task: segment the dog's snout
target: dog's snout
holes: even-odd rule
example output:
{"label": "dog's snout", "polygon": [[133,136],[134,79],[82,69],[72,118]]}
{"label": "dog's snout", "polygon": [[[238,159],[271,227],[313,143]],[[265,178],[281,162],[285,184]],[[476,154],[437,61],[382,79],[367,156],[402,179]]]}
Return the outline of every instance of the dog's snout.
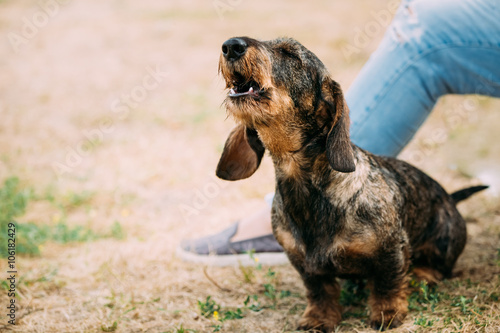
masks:
{"label": "dog's snout", "polygon": [[245,53],[247,49],[248,45],[247,44],[243,39],[239,38],[232,38],[223,43],[222,48],[222,52],[225,58],[229,61],[233,61],[237,60],[242,57]]}

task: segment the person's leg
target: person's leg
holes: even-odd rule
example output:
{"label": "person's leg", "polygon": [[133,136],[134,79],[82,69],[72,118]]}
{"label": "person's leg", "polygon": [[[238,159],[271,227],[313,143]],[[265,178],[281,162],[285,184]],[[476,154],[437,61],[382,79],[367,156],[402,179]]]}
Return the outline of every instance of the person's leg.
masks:
{"label": "person's leg", "polygon": [[[412,137],[426,118],[440,96],[450,93],[461,94],[479,94],[500,97],[500,24],[498,19],[500,9],[494,0],[462,1],[452,0],[404,0],[378,48],[372,55],[346,93],[346,98],[351,114],[351,138],[354,143],[367,150],[380,155],[396,156]],[[266,235],[270,228],[270,205],[266,205],[255,214],[242,221],[234,234],[226,240],[252,241],[254,235]],[[251,229],[252,236],[245,235]]]}
{"label": "person's leg", "polygon": [[262,236],[263,235],[272,234],[271,217],[271,210],[270,205],[264,205],[261,209],[247,217],[242,219],[239,224],[238,229],[236,233],[231,239],[231,241],[235,242]]}
{"label": "person's leg", "polygon": [[371,56],[347,92],[346,99],[351,111],[351,138],[354,143],[372,153],[394,157],[403,149],[427,117],[439,98],[446,94],[479,94],[500,97],[500,12],[500,4],[493,0],[464,1],[450,0],[403,0],[379,47]]}

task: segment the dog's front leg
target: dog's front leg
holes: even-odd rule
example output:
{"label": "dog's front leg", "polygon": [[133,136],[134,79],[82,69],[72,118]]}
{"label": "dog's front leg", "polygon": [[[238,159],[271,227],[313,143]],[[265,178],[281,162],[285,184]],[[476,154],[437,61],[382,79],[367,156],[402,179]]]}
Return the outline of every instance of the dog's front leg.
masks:
{"label": "dog's front leg", "polygon": [[302,317],[299,321],[298,329],[303,330],[309,330],[313,329],[325,332],[332,332],[341,320],[341,307],[339,303],[340,289],[335,277],[322,275],[313,275],[301,274],[307,291],[308,305]]}
{"label": "dog's front leg", "polygon": [[374,277],[369,280],[369,286],[371,290],[369,301],[371,311],[371,315],[370,319],[372,328],[378,330],[384,330],[397,327],[401,325],[408,312],[408,276],[409,256],[406,244],[401,244],[401,246],[397,246],[392,249],[388,250],[378,258],[374,271]]}

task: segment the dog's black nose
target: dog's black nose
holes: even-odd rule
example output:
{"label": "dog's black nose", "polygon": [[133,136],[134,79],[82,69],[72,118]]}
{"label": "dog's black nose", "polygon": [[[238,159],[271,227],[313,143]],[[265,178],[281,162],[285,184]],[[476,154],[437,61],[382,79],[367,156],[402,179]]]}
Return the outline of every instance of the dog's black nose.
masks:
{"label": "dog's black nose", "polygon": [[244,55],[246,51],[248,46],[247,44],[243,39],[239,38],[232,38],[223,43],[222,48],[222,52],[225,58],[230,61],[234,61],[239,59],[240,58]]}

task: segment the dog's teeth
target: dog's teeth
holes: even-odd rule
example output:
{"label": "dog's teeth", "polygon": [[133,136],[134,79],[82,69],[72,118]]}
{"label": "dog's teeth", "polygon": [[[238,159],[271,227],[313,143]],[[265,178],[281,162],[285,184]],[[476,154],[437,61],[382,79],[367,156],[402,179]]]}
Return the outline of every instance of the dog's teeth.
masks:
{"label": "dog's teeth", "polygon": [[236,94],[235,90],[232,88],[231,87],[230,94]]}
{"label": "dog's teeth", "polygon": [[253,93],[254,90],[252,86],[251,88],[250,86],[249,93]]}

